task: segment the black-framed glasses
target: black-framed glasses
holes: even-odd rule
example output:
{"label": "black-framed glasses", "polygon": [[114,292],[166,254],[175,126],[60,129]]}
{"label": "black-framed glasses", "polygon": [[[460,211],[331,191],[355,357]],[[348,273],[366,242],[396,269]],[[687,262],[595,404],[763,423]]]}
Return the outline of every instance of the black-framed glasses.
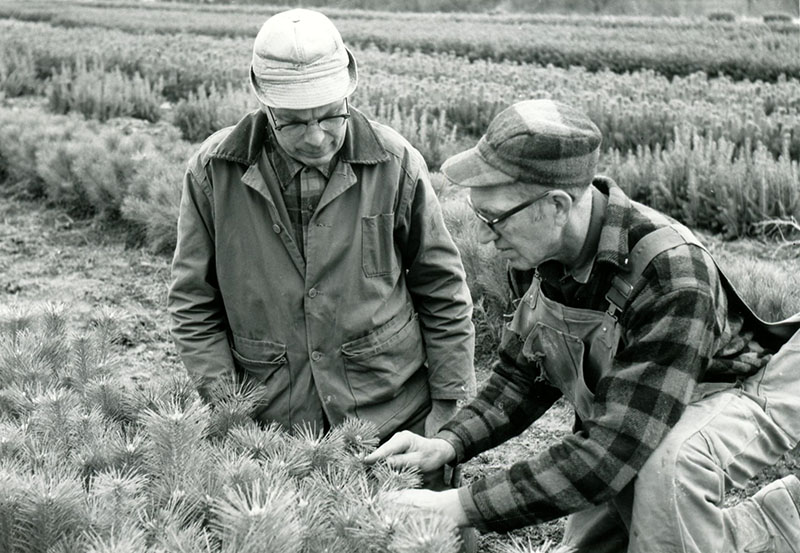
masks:
{"label": "black-framed glasses", "polygon": [[282,124],[277,124],[274,113],[273,114],[271,108],[267,108],[272,120],[274,130],[291,139],[296,139],[304,135],[310,125],[316,123],[323,131],[332,132],[341,128],[350,116],[347,100],[345,98],[345,113],[331,115],[322,117],[315,120],[290,122]]}
{"label": "black-framed glasses", "polygon": [[497,232],[495,226],[510,217],[549,195],[551,191],[547,191],[542,193],[517,205],[493,218],[487,216],[472,205],[471,197],[467,196],[467,203],[473,211],[478,219],[489,227],[493,232]]}

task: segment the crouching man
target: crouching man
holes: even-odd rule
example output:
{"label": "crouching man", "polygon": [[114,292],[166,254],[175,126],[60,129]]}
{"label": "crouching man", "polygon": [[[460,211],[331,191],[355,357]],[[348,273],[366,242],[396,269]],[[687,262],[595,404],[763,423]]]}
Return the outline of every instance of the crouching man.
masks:
{"label": "crouching man", "polygon": [[706,250],[688,229],[663,214],[629,199],[611,179],[594,176],[602,135],[582,112],[549,99],[514,104],[496,117],[476,147],[449,159],[442,168],[449,180],[467,188],[483,243],[491,242],[510,265],[510,278],[518,303],[512,320],[505,327],[496,367],[480,393],[430,440],[405,431],[396,435],[369,457],[431,470],[448,463],[460,463],[521,433],[562,396],[574,407],[577,417],[575,432],[510,468],[461,488],[439,492],[415,489],[398,493],[397,500],[441,511],[463,524],[485,530],[504,531],[569,515],[563,544],[583,553],[628,552],[643,553],[800,552],[800,483],[794,474],[772,483],[735,507],[723,507],[725,489],[742,486],[763,468],[774,463],[800,440],[800,333],[795,334],[800,318],[769,326],[751,313]]}

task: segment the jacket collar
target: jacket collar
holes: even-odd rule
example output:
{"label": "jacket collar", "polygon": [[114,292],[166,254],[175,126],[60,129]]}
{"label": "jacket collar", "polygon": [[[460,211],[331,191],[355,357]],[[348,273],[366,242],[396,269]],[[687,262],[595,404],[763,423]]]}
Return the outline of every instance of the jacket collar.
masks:
{"label": "jacket collar", "polygon": [[596,262],[602,262],[609,263],[624,271],[628,271],[629,256],[630,252],[629,245],[629,232],[633,215],[633,207],[631,201],[617,184],[610,178],[599,176],[593,180],[593,185],[609,197],[603,227],[601,231],[596,258]]}
{"label": "jacket collar", "polygon": [[[250,166],[256,164],[265,143],[269,149],[272,138],[266,114],[259,109],[243,117],[232,130],[217,146],[210,155],[211,158],[222,159]],[[351,116],[348,122],[348,132],[339,154],[340,161],[358,164],[376,164],[389,160],[389,154],[371,124],[363,114],[351,106],[350,108]]]}

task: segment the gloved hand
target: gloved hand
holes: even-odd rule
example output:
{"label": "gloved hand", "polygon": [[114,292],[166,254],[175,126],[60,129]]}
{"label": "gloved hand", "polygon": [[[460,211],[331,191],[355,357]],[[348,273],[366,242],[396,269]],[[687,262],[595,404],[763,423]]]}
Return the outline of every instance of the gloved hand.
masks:
{"label": "gloved hand", "polygon": [[425,420],[424,429],[425,437],[430,437],[437,433],[441,427],[453,417],[458,410],[457,400],[432,400],[432,408]]}

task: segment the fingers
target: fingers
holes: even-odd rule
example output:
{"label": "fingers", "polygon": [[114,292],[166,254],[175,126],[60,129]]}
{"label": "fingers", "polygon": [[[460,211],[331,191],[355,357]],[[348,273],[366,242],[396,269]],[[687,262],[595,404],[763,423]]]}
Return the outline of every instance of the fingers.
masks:
{"label": "fingers", "polygon": [[414,442],[414,434],[407,431],[403,431],[395,435],[364,459],[366,463],[370,464],[382,459],[404,453],[412,449]]}

